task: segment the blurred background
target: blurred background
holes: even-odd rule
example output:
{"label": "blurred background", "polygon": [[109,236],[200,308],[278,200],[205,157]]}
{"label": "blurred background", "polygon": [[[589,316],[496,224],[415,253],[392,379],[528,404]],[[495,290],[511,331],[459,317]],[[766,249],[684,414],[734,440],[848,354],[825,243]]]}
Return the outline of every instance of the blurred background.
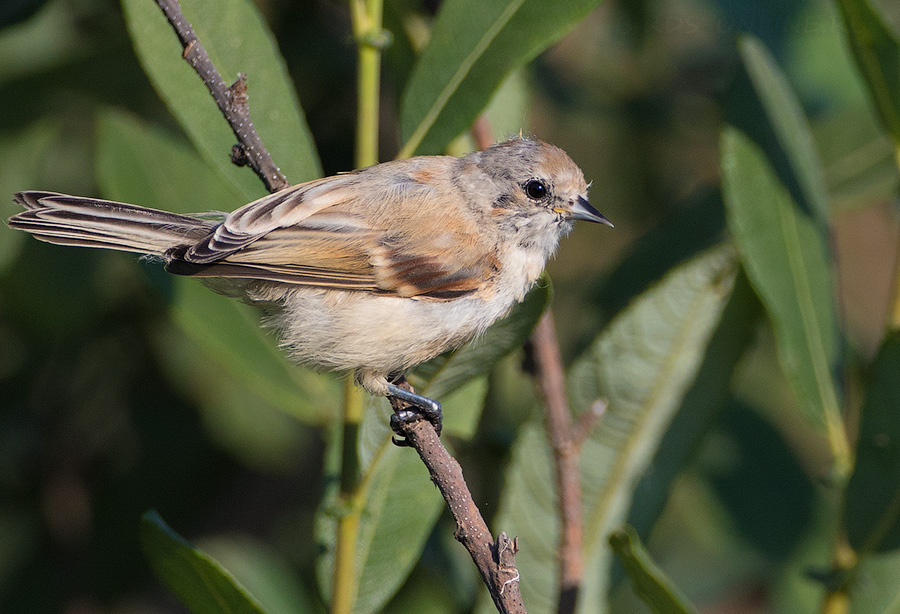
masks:
{"label": "blurred background", "polygon": [[[136,532],[140,514],[151,508],[233,568],[246,568],[281,586],[285,611],[320,604],[313,580],[313,518],[324,487],[323,464],[328,417],[338,410],[339,384],[332,376],[296,375],[310,394],[292,416],[285,399],[234,383],[235,363],[195,326],[209,314],[184,311],[160,266],[123,254],[49,246],[0,226],[0,612],[143,613],[184,611],[152,576],[141,555]],[[860,366],[873,356],[883,333],[897,243],[898,170],[850,59],[833,3],[825,0],[608,0],[564,39],[503,85],[514,111],[493,122],[496,138],[522,130],[566,149],[592,182],[591,202],[616,224],[616,229],[578,226],[549,267],[555,290],[553,306],[565,357],[571,361],[621,308],[676,263],[725,237],[717,152],[723,93],[738,66],[735,34],[749,31],[763,40],[798,93],[811,122],[829,186],[840,308],[848,355]],[[777,365],[770,331],[763,326],[740,366],[726,410],[680,477],[649,543],[659,563],[707,614],[817,611],[817,586],[807,578],[810,557],[828,566],[828,551],[810,555],[806,538],[830,522],[823,485],[830,460],[821,435],[801,419]],[[111,0],[2,0],[0,18],[0,218],[15,213],[11,193],[28,188],[101,196],[95,159],[97,136],[123,117],[191,147],[145,76],[133,52],[118,2]],[[347,7],[331,0],[258,0],[293,78],[326,174],[352,169],[356,55]],[[477,437],[458,446],[465,470],[487,517],[496,509],[497,485],[517,428],[529,415],[533,392],[518,352],[492,373],[486,409]],[[477,582],[452,540],[452,521],[443,517],[413,575],[386,611],[466,612]],[[381,159],[391,159],[399,149],[395,109],[412,61],[410,46],[398,32],[384,59]],[[426,25],[439,1],[387,0],[385,26],[400,29],[393,16],[414,9]],[[205,295],[192,302],[214,313],[225,300],[197,287]],[[877,3],[898,28],[900,11],[893,1]],[[624,591],[617,611],[642,611]],[[852,364],[846,392],[855,406]],[[449,594],[445,578],[454,576],[458,589]],[[180,51],[173,35],[173,62]]]}

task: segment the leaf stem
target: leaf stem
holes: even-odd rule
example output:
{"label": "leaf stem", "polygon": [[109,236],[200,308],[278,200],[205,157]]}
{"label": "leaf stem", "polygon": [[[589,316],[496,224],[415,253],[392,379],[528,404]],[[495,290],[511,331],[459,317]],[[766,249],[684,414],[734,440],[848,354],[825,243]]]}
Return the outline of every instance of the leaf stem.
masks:
{"label": "leaf stem", "polygon": [[[900,330],[900,237],[898,237],[898,243],[897,252],[895,256],[894,276],[894,285],[888,315],[888,321],[887,326],[888,332]],[[900,141],[894,140],[894,151],[895,159],[898,169],[900,169]]]}
{"label": "leaf stem", "polygon": [[350,0],[351,15],[354,35],[358,45],[357,106],[357,121],[355,166],[359,168],[378,163],[378,143],[380,84],[380,75],[382,48],[388,39],[382,28],[383,0]]}
{"label": "leaf stem", "polygon": [[339,499],[341,512],[337,520],[336,539],[332,589],[331,614],[349,614],[353,609],[357,587],[356,552],[362,509],[357,440],[360,425],[362,421],[364,394],[355,384],[352,378],[346,378],[344,388],[342,450]]}
{"label": "leaf stem", "polygon": [[[337,522],[337,528],[333,576],[331,610],[332,614],[348,614],[352,612],[357,590],[356,554],[363,503],[364,488],[360,480],[357,444],[358,434],[363,414],[364,394],[349,377],[344,385],[342,452],[339,500],[343,511]],[[355,166],[360,168],[378,163],[380,78],[381,54],[386,38],[382,28],[383,0],[349,0],[353,31],[358,46],[357,115]]]}

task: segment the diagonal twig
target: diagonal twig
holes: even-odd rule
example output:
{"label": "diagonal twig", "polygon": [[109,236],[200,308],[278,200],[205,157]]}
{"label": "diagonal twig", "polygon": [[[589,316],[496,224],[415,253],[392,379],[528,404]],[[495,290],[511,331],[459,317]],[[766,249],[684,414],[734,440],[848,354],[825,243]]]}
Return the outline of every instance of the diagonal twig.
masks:
{"label": "diagonal twig", "polygon": [[519,587],[519,575],[515,563],[515,555],[518,548],[515,540],[510,540],[505,533],[501,533],[495,542],[464,480],[460,465],[446,450],[431,423],[425,420],[419,420],[411,424],[404,425],[400,433],[406,439],[405,443],[415,448],[445,500],[457,524],[454,536],[466,548],[477,567],[498,611],[503,614],[526,614]]}
{"label": "diagonal twig", "polygon": [[231,127],[238,141],[232,150],[232,161],[239,166],[249,165],[263,182],[268,192],[276,192],[291,185],[274,163],[270,155],[256,131],[250,117],[247,95],[246,75],[241,74],[236,82],[229,87],[212,62],[206,50],[198,39],[191,25],[184,16],[177,0],[155,0],[171,25],[183,47],[183,57],[194,69],[206,85],[223,115]]}

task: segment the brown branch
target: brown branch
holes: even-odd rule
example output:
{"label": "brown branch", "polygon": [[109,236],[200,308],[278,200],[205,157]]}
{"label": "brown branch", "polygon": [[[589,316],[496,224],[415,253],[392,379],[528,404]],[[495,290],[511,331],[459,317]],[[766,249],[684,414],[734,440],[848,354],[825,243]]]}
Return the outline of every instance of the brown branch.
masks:
{"label": "brown branch", "polygon": [[465,482],[460,465],[446,450],[431,423],[425,420],[419,420],[411,424],[404,425],[400,433],[406,439],[405,443],[415,448],[445,500],[457,524],[454,536],[468,551],[477,567],[498,611],[504,614],[525,614],[525,610],[519,588],[519,576],[515,563],[517,542],[508,538],[505,533],[501,533],[495,542]]}
{"label": "brown branch", "polygon": [[584,578],[584,563],[582,554],[583,534],[583,522],[581,514],[581,498],[579,460],[581,445],[606,405],[596,402],[591,412],[583,414],[580,420],[574,424],[570,413],[566,395],[563,365],[551,312],[548,308],[532,333],[531,344],[537,382],[546,407],[548,432],[553,451],[556,475],[558,504],[562,527],[560,542],[558,546],[560,592],[557,607],[558,614],[569,614],[575,611],[578,594]]}
{"label": "brown branch", "polygon": [[260,178],[269,192],[275,192],[291,185],[274,163],[270,155],[256,131],[250,117],[247,96],[246,76],[242,73],[235,83],[228,86],[210,59],[208,53],[198,39],[191,25],[184,16],[177,0],[155,0],[180,40],[183,48],[183,57],[196,71],[207,87],[238,140],[232,151],[232,161],[239,166],[249,165]]}

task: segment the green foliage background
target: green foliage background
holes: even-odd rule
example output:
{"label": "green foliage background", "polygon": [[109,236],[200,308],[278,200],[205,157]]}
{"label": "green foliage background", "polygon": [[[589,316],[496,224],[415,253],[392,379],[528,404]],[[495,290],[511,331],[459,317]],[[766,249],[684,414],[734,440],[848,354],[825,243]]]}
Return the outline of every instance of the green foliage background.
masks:
{"label": "green foliage background", "polygon": [[[496,139],[523,131],[566,148],[592,181],[591,202],[617,224],[615,230],[581,224],[563,243],[545,281],[513,315],[476,344],[435,360],[410,376],[418,390],[445,402],[446,435],[493,530],[520,536],[521,587],[529,612],[554,612],[557,524],[549,450],[522,343],[549,300],[560,331],[573,413],[582,414],[601,396],[611,405],[586,442],[582,461],[587,575],[579,612],[679,611],[877,613],[895,611],[900,585],[900,387],[896,258],[900,149],[900,10],[889,0],[791,0],[774,4],[727,0],[506,0],[386,1],[380,157],[472,149],[464,130],[485,109]],[[48,246],[0,226],[0,612],[154,613],[174,611],[325,612],[330,598],[340,464],[340,381],[287,364],[253,310],[131,255]],[[0,218],[13,214],[12,192],[36,188],[99,196],[182,212],[230,210],[264,193],[260,181],[228,160],[233,138],[151,0],[21,0],[0,4]],[[348,8],[338,0],[183,0],[184,10],[227,80],[247,72],[251,113],[276,162],[293,182],[353,168],[356,50]],[[356,612],[490,612],[492,607],[419,460],[412,451],[390,446],[386,403],[369,400],[358,444],[364,506],[357,549]],[[607,540],[614,531],[622,567]]]}

